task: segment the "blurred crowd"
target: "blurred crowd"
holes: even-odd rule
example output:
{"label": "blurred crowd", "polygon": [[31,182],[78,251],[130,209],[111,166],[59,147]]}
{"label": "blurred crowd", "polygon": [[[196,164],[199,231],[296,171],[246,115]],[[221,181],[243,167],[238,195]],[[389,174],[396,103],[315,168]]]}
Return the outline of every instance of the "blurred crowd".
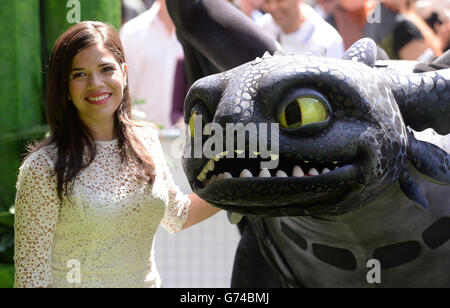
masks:
{"label": "blurred crowd", "polygon": [[[375,41],[385,55],[392,59],[417,60],[423,62],[431,62],[450,48],[450,0],[214,0],[218,1],[229,1],[276,39],[286,53],[293,54],[312,52],[328,57],[340,58],[347,49],[360,38],[369,37]],[[176,30],[167,11],[165,0],[123,0],[123,23],[121,34],[129,69],[129,84],[134,106],[135,116],[155,123],[168,128],[183,122],[183,101],[189,87],[185,77],[183,63],[183,50],[176,38]]]}

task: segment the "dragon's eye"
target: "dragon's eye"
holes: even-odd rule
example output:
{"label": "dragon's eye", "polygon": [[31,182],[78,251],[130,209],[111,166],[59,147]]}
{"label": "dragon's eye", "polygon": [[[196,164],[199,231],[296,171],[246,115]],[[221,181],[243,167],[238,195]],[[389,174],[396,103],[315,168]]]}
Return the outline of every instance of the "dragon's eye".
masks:
{"label": "dragon's eye", "polygon": [[303,96],[298,98],[294,101],[289,104],[284,108],[282,112],[279,120],[280,124],[283,128],[293,129],[305,126],[309,124],[321,122],[326,121],[328,117],[327,109],[322,101],[316,98]]}
{"label": "dragon's eye", "polygon": [[195,138],[195,127],[196,127],[195,123],[198,121],[200,121],[201,125],[201,130],[200,130],[202,133],[204,125],[206,124],[202,116],[199,112],[195,111],[193,111],[191,116],[189,120],[189,122],[190,136]]}

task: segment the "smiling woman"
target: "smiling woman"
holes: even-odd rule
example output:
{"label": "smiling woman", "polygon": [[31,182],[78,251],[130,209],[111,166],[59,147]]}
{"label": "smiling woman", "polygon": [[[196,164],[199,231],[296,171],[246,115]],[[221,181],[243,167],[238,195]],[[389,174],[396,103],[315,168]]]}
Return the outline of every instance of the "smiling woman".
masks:
{"label": "smiling woman", "polygon": [[57,40],[50,61],[46,104],[47,118],[51,131],[50,137],[32,147],[20,170],[17,184],[15,230],[15,264],[16,270],[15,287],[160,287],[161,281],[154,262],[153,243],[156,230],[159,223],[171,233],[181,230],[211,216],[219,210],[194,195],[183,195],[173,181],[166,164],[156,130],[146,125],[135,123],[131,120],[131,107],[127,84],[127,67],[119,37],[112,27],[100,22],[82,22],[70,28]]}
{"label": "smiling woman", "polygon": [[127,67],[125,63],[120,65],[115,59],[113,54],[102,44],[97,44],[83,50],[74,57],[72,67],[69,85],[70,98],[77,109],[79,117],[89,128],[94,135],[94,139],[103,140],[111,140],[115,138],[109,134],[113,131],[114,121],[114,114],[121,102],[125,86],[126,74]]}

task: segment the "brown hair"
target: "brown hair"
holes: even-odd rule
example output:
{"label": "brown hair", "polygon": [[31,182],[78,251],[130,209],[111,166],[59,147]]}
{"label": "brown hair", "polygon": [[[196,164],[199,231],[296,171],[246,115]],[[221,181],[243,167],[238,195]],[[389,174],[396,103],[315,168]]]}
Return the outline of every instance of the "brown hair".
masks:
{"label": "brown hair", "polygon": [[[63,33],[57,40],[53,49],[49,65],[46,95],[46,116],[50,129],[50,136],[36,145],[31,147],[31,153],[51,144],[55,145],[57,149],[57,158],[55,164],[55,172],[57,176],[57,185],[58,195],[61,200],[64,187],[67,195],[67,184],[72,182],[83,168],[87,167],[94,160],[96,153],[96,145],[89,131],[80,119],[77,110],[72,101],[68,99],[69,90],[68,85],[74,57],[83,50],[96,44],[100,43],[112,53],[120,65],[125,63],[125,57],[119,36],[113,27],[101,22],[86,21],[76,24]],[[149,183],[154,181],[154,163],[135,133],[132,126],[139,126],[131,121],[131,105],[128,87],[125,87],[122,101],[114,115],[114,128],[123,165],[128,165],[132,159],[136,159],[142,172],[138,177],[149,179]]]}

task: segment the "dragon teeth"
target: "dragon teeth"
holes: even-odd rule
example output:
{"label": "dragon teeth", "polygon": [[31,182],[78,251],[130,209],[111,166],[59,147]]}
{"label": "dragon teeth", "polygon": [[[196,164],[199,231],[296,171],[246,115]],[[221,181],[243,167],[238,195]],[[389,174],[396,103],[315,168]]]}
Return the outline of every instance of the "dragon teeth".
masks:
{"label": "dragon teeth", "polygon": [[[214,171],[217,163],[220,159],[224,158],[228,155],[229,151],[225,151],[215,155],[214,157],[209,160],[200,173],[197,177],[197,180],[204,183],[204,185],[208,185],[218,180],[223,179],[232,179],[233,177],[230,172],[225,172],[218,175],[213,175],[207,180],[208,173]],[[332,171],[328,168],[323,168],[321,172],[311,166],[310,170],[305,175],[316,176],[322,174],[326,174]],[[304,177],[305,173],[299,165],[295,165],[292,171],[292,177]],[[259,172],[258,177],[268,178],[272,177],[271,172],[266,168],[264,168]],[[239,176],[244,178],[253,177],[252,172],[247,169],[243,169]],[[281,170],[274,170],[276,173],[275,177],[290,177],[285,171]],[[329,167],[333,170],[339,169],[338,161],[332,161],[333,168]],[[279,155],[277,154],[270,154],[270,160],[279,160]],[[240,155],[244,153],[244,150],[234,150],[234,152]],[[252,153],[257,156],[260,155],[260,152],[253,151]],[[311,162],[304,160],[305,163],[309,164]],[[320,164],[324,164],[323,160]]]}
{"label": "dragon teeth", "polygon": [[253,177],[252,173],[249,170],[245,169],[243,170],[242,170],[239,176],[240,177]]}
{"label": "dragon teeth", "polygon": [[319,173],[315,168],[311,168],[308,173],[310,175],[315,176],[319,175]]}
{"label": "dragon teeth", "polygon": [[233,177],[229,172],[225,172],[223,175],[223,177],[224,179],[233,178]]}
{"label": "dragon teeth", "polygon": [[284,171],[280,170],[278,170],[276,174],[276,177],[288,177],[288,176]]}
{"label": "dragon teeth", "polygon": [[271,173],[270,172],[267,168],[264,168],[260,171],[259,176],[260,177],[267,177],[265,178],[271,177]]}
{"label": "dragon teeth", "polygon": [[297,165],[296,165],[293,170],[292,175],[292,176],[297,177],[303,177],[304,175],[304,173],[302,169]]}

